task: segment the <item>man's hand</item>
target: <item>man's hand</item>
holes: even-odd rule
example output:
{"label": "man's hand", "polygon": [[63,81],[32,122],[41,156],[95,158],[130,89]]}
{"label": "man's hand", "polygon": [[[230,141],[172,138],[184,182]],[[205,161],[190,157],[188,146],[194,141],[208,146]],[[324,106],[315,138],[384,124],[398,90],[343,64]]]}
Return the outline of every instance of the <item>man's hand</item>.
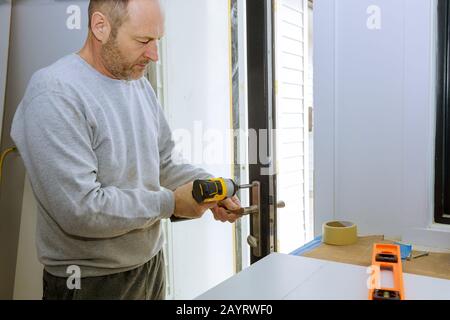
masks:
{"label": "man's hand", "polygon": [[224,222],[228,222],[232,223],[236,221],[237,219],[241,218],[241,215],[231,214],[233,213],[228,213],[226,209],[231,210],[236,210],[241,208],[241,204],[237,196],[232,196],[234,197],[226,199],[220,202],[221,206],[217,205],[216,205],[211,209],[214,215],[214,219]]}
{"label": "man's hand", "polygon": [[188,183],[176,189],[174,193],[175,197],[175,205],[174,216],[180,218],[190,218],[188,219],[198,218],[202,217],[207,210],[217,206],[217,203],[212,203],[198,204],[194,199],[192,195],[193,183]]}

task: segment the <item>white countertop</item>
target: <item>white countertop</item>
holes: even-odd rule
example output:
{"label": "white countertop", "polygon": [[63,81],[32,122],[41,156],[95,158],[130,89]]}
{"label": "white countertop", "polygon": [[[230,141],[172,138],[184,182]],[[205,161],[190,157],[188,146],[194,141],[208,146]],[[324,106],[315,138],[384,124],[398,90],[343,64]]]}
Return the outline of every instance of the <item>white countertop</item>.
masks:
{"label": "white countertop", "polygon": [[[273,253],[215,287],[196,298],[202,300],[314,300],[319,299],[336,300],[368,300],[368,294],[367,281],[369,277],[366,267],[277,253]],[[406,299],[420,299],[427,300],[450,299],[450,280],[440,279],[404,273],[404,286]]]}

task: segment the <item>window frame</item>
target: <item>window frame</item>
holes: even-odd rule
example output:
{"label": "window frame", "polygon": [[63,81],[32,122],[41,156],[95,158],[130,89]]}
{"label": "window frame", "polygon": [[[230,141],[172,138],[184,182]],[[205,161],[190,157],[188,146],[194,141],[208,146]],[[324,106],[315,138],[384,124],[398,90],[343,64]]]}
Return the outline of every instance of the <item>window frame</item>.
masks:
{"label": "window frame", "polygon": [[450,3],[446,0],[438,0],[438,27],[437,69],[437,83],[436,120],[436,140],[435,163],[435,200],[434,219],[436,223],[446,224],[450,224]]}

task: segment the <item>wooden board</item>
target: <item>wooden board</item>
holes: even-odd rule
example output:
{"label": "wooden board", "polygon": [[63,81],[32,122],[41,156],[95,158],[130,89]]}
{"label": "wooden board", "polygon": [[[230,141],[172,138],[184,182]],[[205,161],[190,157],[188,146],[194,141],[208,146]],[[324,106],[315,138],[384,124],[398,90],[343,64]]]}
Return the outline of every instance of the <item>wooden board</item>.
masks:
{"label": "wooden board", "polygon": [[[336,246],[328,245],[323,243],[318,247],[302,255],[306,257],[357,265],[364,266],[369,266],[371,263],[372,248],[374,243],[394,243],[393,241],[385,240],[383,236],[369,236],[367,237],[359,237],[357,244],[346,246]],[[419,258],[408,261],[403,260],[403,272],[408,273],[439,278],[450,280],[450,254],[446,253],[430,253],[429,256]],[[421,252],[413,251],[413,256]]]}

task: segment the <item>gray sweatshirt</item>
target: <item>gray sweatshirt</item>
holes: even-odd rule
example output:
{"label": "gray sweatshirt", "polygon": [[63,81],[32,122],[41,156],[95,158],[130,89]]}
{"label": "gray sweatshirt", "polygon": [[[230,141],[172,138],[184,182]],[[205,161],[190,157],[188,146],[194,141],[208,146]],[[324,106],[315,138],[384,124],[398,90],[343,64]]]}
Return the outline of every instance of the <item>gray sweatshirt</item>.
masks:
{"label": "gray sweatshirt", "polygon": [[170,130],[162,110],[148,81],[144,78],[134,81],[115,80],[101,74],[75,53],[34,74],[14,117],[11,135],[23,159],[37,202],[37,229],[36,242],[39,259],[48,272],[56,276],[68,277],[67,266],[74,265],[81,267],[81,277],[101,276],[130,270],[147,262],[161,249],[164,240],[161,231],[160,220],[171,216],[174,211],[174,189],[197,178],[207,178],[212,176],[201,169],[185,164],[175,164],[171,159],[174,144]]}

